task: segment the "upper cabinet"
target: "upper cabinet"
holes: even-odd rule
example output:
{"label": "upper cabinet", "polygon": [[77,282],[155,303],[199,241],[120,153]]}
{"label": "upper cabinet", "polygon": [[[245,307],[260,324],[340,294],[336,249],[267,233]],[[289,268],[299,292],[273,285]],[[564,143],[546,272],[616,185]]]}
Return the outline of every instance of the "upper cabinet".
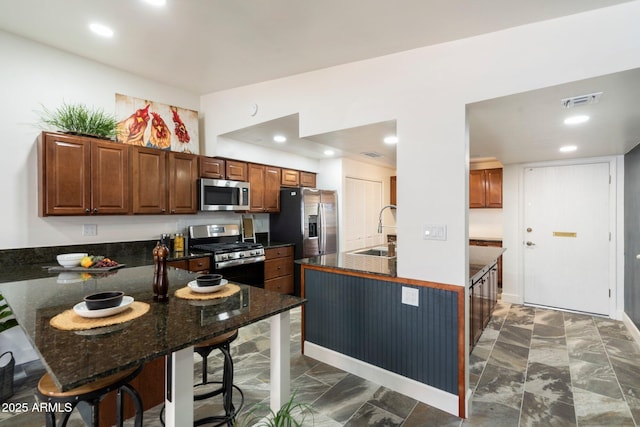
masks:
{"label": "upper cabinet", "polygon": [[254,164],[248,163],[248,175],[250,186],[250,212],[279,212],[280,208],[280,193],[281,169],[279,168],[266,165]]}
{"label": "upper cabinet", "polygon": [[172,214],[189,214],[196,213],[198,206],[196,181],[198,177],[198,156],[189,153],[171,152],[168,155],[168,171],[169,175],[168,179],[169,211]]}
{"label": "upper cabinet", "polygon": [[469,208],[502,208],[502,168],[491,169],[471,170],[469,173]]}
{"label": "upper cabinet", "polygon": [[134,145],[131,149],[132,188],[133,214],[166,214],[167,204],[166,163],[166,151]]}
{"label": "upper cabinet", "polygon": [[308,172],[250,163],[229,159],[224,159],[125,144],[94,138],[48,132],[43,132],[38,145],[39,177],[39,212],[41,216],[57,215],[138,214],[195,214],[198,210],[197,178],[227,179],[251,183],[250,212],[280,212],[280,186],[291,186],[316,187],[316,174]]}
{"label": "upper cabinet", "polygon": [[300,174],[300,186],[304,187],[315,188],[316,186],[316,174],[314,173],[301,171]]}
{"label": "upper cabinet", "polygon": [[191,214],[197,212],[197,190],[196,183],[198,175],[198,156],[186,153],[168,152],[152,148],[134,146],[131,150],[133,214]]}
{"label": "upper cabinet", "polygon": [[248,181],[248,166],[246,162],[242,162],[233,160],[226,159],[226,178],[230,180],[241,181]]}
{"label": "upper cabinet", "polygon": [[296,170],[288,169],[282,169],[282,176],[281,185],[284,186],[296,187],[300,186],[300,171]]}
{"label": "upper cabinet", "polygon": [[203,156],[199,156],[199,175],[201,178],[222,179],[226,179],[226,165],[224,159]]}
{"label": "upper cabinet", "polygon": [[128,146],[99,139],[44,132],[39,142],[40,182],[40,216],[55,215],[120,214],[130,213],[129,182],[129,167]]}

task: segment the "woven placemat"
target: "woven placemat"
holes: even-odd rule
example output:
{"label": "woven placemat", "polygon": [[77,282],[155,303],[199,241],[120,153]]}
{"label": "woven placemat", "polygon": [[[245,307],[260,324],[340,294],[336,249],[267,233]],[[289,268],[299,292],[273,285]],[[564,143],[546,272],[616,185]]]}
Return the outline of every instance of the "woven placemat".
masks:
{"label": "woven placemat", "polygon": [[200,293],[194,292],[187,286],[179,289],[175,292],[175,296],[179,298],[187,299],[192,300],[208,300],[221,298],[230,296],[240,291],[240,287],[235,284],[229,283],[220,290],[215,292],[209,293]]}
{"label": "woven placemat", "polygon": [[70,331],[75,330],[84,330],[108,326],[123,323],[132,320],[141,316],[149,311],[150,305],[144,302],[134,301],[127,309],[117,314],[111,316],[99,318],[87,318],[80,316],[72,309],[67,310],[53,317],[50,321],[50,325],[57,329]]}

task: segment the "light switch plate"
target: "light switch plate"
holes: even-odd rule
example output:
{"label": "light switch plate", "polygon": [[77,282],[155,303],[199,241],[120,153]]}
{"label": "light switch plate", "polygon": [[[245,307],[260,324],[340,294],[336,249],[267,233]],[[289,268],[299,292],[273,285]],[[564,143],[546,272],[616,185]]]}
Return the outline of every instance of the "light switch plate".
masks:
{"label": "light switch plate", "polygon": [[410,305],[418,307],[419,305],[419,289],[415,288],[408,287],[402,286],[402,304]]}
{"label": "light switch plate", "polygon": [[424,224],[423,227],[423,240],[447,240],[447,229],[445,224]]}

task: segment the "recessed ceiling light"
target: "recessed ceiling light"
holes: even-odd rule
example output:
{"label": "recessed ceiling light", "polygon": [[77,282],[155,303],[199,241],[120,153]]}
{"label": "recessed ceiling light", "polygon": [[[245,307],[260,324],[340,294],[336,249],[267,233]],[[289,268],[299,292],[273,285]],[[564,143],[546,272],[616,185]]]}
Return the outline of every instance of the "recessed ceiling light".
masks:
{"label": "recessed ceiling light", "polygon": [[573,152],[577,150],[577,146],[573,145],[567,145],[569,146],[564,146],[560,147],[559,151],[562,152],[566,153],[569,152]]}
{"label": "recessed ceiling light", "polygon": [[384,143],[389,144],[397,144],[399,140],[397,136],[393,135],[392,135],[384,138]]}
{"label": "recessed ceiling light", "polygon": [[161,7],[166,5],[166,0],[142,0],[145,2],[153,6],[157,7]]}
{"label": "recessed ceiling light", "polygon": [[277,143],[282,143],[286,142],[287,138],[283,135],[276,135],[273,137],[273,141]]}
{"label": "recessed ceiling light", "polygon": [[564,122],[565,124],[570,125],[579,124],[587,122],[589,120],[589,116],[585,115],[578,115],[576,116],[572,116],[565,119]]}
{"label": "recessed ceiling light", "polygon": [[336,153],[332,150],[325,150],[324,153],[327,156],[332,156]]}
{"label": "recessed ceiling light", "polygon": [[114,32],[111,28],[99,23],[94,23],[89,24],[89,28],[96,34],[105,37],[113,37],[114,33]]}

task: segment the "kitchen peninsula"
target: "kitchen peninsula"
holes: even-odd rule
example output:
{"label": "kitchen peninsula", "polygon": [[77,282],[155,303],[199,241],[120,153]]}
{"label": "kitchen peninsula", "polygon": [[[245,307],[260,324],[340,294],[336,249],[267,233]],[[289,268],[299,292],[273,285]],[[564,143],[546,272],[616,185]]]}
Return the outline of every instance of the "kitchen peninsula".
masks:
{"label": "kitchen peninsula", "polygon": [[[297,260],[302,270],[302,296],[308,301],[303,308],[303,336],[304,354],[385,386],[460,417],[465,417],[467,392],[465,382],[465,362],[467,355],[465,344],[465,287],[396,277],[396,258],[343,253]],[[477,248],[470,255],[470,271],[474,271],[479,263],[486,263],[480,270],[495,264],[503,248]]]}
{"label": "kitchen peninsula", "polygon": [[[0,285],[0,292],[7,300],[19,323],[42,358],[43,363],[59,388],[65,391],[134,366],[139,365],[170,354],[168,365],[173,379],[167,384],[166,419],[168,426],[193,425],[193,412],[185,409],[190,407],[193,394],[193,345],[266,318],[271,318],[271,389],[271,407],[278,409],[289,397],[289,310],[304,304],[304,299],[267,291],[256,287],[239,285],[239,292],[216,304],[195,304],[190,300],[175,297],[174,292],[196,278],[197,274],[173,268],[169,269],[169,303],[161,303],[152,301],[151,283],[153,276],[153,265],[119,269],[115,274],[103,277],[98,276],[84,282],[71,285],[59,282],[55,277],[10,282]],[[149,311],[140,317],[112,327],[75,331],[58,330],[49,323],[51,318],[71,308],[87,294],[104,290],[122,290],[137,301],[150,305]]]}

